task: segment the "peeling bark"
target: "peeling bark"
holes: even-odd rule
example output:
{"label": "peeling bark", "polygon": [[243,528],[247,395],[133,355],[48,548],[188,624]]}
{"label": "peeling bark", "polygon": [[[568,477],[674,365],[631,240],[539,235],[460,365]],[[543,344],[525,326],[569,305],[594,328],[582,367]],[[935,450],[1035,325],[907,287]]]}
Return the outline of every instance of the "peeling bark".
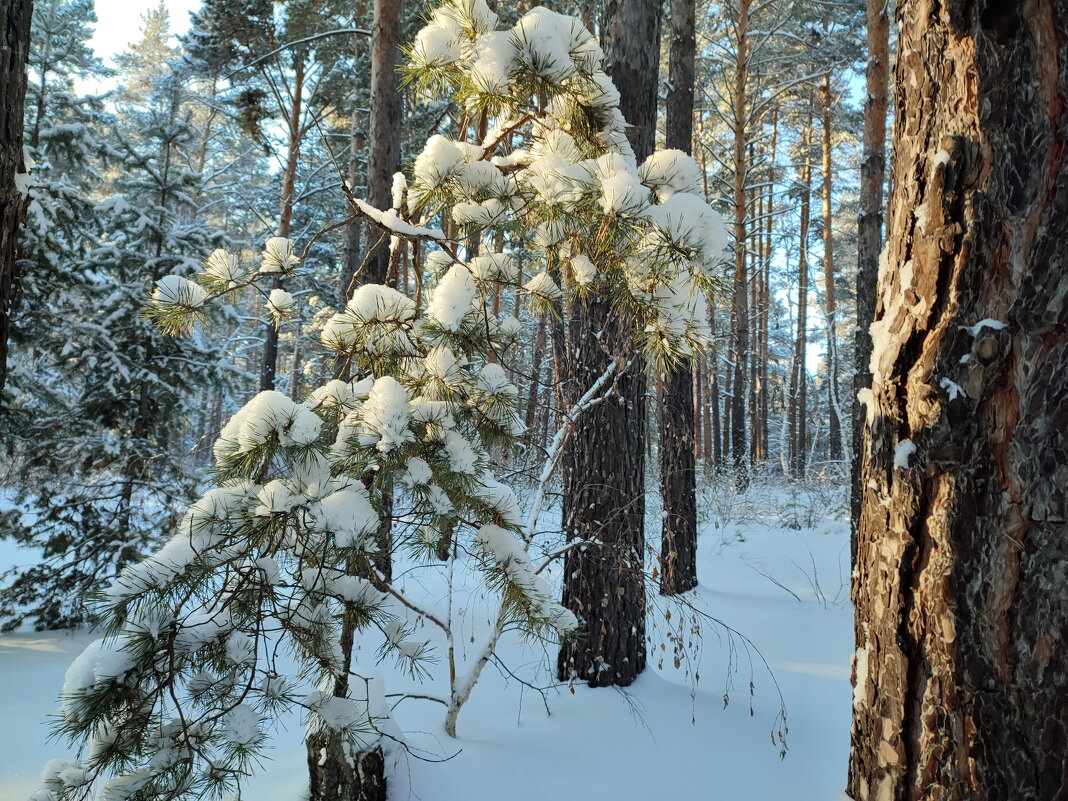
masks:
{"label": "peeling bark", "polygon": [[854,706],[848,789],[855,800],[1040,801],[1068,798],[1068,303],[1068,0],[1015,3],[906,1],[899,6],[900,52],[896,78],[895,160],[886,263],[880,280],[873,333],[872,380],[862,457],[862,500],[852,596],[857,612]]}
{"label": "peeling bark", "polygon": [[863,159],[861,164],[860,207],[857,223],[857,246],[855,362],[853,407],[851,493],[851,554],[855,561],[857,528],[861,501],[860,464],[857,455],[861,450],[863,434],[863,409],[856,396],[859,391],[872,386],[869,368],[871,341],[867,330],[874,317],[875,295],[879,256],[882,246],[883,202],[883,185],[885,181],[885,146],[888,100],[889,66],[889,23],[887,3],[883,0],[867,0],[867,41],[868,61],[866,73],[867,99],[864,108]]}

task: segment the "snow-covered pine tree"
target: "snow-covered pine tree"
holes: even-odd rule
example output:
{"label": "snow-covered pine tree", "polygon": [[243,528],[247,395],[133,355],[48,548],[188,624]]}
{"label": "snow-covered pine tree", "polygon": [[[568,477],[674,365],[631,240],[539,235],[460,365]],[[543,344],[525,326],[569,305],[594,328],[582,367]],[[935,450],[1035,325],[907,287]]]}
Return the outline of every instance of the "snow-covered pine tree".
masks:
{"label": "snow-covered pine tree", "polygon": [[[167,79],[143,93],[144,104],[121,106],[106,147],[121,165],[114,173],[111,198],[90,206],[62,203],[74,190],[45,188],[31,203],[31,221],[69,212],[72,227],[30,226],[35,263],[54,269],[55,285],[46,286],[43,271],[34,278],[41,291],[26,297],[25,315],[40,313],[60,331],[34,344],[35,352],[20,352],[20,369],[34,375],[15,398],[12,418],[26,421],[26,427],[11,435],[18,480],[10,482],[24,514],[4,517],[5,535],[41,553],[41,562],[11,571],[0,595],[0,609],[10,627],[30,619],[37,628],[70,627],[86,620],[85,596],[106,586],[124,565],[137,559],[162,536],[179,507],[190,501],[197,480],[182,465],[192,432],[184,429],[198,387],[213,379],[218,369],[199,339],[180,347],[140,316],[145,297],[160,277],[192,273],[219,239],[191,215],[190,199],[198,177],[189,167],[195,141],[181,83]],[[96,230],[77,224],[89,217],[100,227]]]}
{"label": "snow-covered pine tree", "polygon": [[[392,260],[418,241],[436,280],[423,305],[384,285],[364,284],[322,328],[322,342],[339,355],[348,380],[332,379],[300,403],[275,391],[261,392],[230,420],[216,444],[217,486],[192,505],[161,552],[125,570],[101,601],[110,636],[92,645],[72,666],[64,689],[60,730],[84,747],[78,761],[50,763],[39,799],[73,798],[91,785],[145,799],[222,792],[237,785],[266,738],[265,725],[282,708],[304,709],[312,726],[336,729],[356,753],[374,753],[386,736],[396,739],[379,681],[351,672],[349,643],[337,637],[347,615],[359,630],[380,629],[385,651],[416,668],[427,647],[399,626],[399,603],[451,634],[448,626],[416,608],[374,567],[384,487],[404,488],[393,508],[394,549],[414,548],[428,558],[474,558],[503,597],[502,616],[534,631],[569,636],[581,622],[557,601],[527,552],[535,527],[521,519],[517,497],[490,472],[488,451],[508,448],[522,432],[514,388],[501,365],[519,329],[514,318],[497,316],[488,302],[494,285],[516,283],[516,263],[508,250],[471,252],[469,242],[495,242],[499,230],[536,255],[535,274],[522,288],[533,308],[557,312],[562,297],[597,287],[634,326],[633,343],[583,395],[574,412],[607,399],[636,345],[664,365],[704,347],[704,292],[725,242],[722,222],[697,193],[696,165],[683,153],[661,151],[638,167],[628,144],[614,86],[600,68],[601,49],[580,21],[537,7],[506,31],[482,0],[454,0],[436,9],[410,51],[409,77],[420,90],[445,92],[464,109],[460,137],[431,136],[408,177],[396,176],[391,208],[383,211],[352,197],[353,209],[390,236]],[[265,312],[281,323],[295,302],[273,279],[299,271],[300,260],[290,239],[271,238],[255,273],[235,255],[216,250],[195,282],[171,275],[157,282],[149,312],[166,331],[190,330],[219,300],[250,286],[262,292]],[[485,661],[452,680],[451,725]],[[275,658],[280,645],[293,649],[300,670],[285,674]]]}

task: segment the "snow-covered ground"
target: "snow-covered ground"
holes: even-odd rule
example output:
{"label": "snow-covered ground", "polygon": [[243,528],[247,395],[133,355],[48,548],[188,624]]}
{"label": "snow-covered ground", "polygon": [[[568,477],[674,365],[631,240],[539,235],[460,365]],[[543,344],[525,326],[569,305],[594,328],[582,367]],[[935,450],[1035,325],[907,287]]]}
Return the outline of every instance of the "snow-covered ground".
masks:
{"label": "snow-covered ground", "polygon": [[[393,712],[410,748],[393,755],[391,798],[451,801],[507,798],[511,801],[539,801],[550,798],[703,801],[839,801],[844,784],[850,717],[849,659],[852,652],[851,609],[848,598],[848,525],[822,517],[827,498],[767,489],[760,499],[707,500],[699,551],[700,588],[688,596],[692,609],[652,596],[650,668],[626,691],[555,686],[549,669],[555,648],[506,638],[500,645],[501,666],[489,665],[459,719],[459,739],[447,738],[442,727],[444,707],[424,700],[404,699]],[[93,636],[84,633],[0,634],[0,799],[22,799],[35,785],[46,759],[63,754],[63,743],[47,743],[48,722],[67,664]],[[292,801],[302,798],[306,784],[300,721],[284,721],[259,775],[251,780],[241,796],[249,801]],[[447,688],[444,661],[431,666],[431,680],[418,687],[382,664],[387,690],[444,695]],[[408,578],[431,606],[440,602],[444,585],[415,571]],[[665,632],[681,625],[686,648],[678,669]],[[476,651],[486,606],[466,622],[467,646]],[[788,753],[780,760],[780,694],[786,710]],[[746,649],[743,639],[710,622],[706,615],[722,621],[760,650]],[[703,644],[690,644],[693,621],[700,621]]]}

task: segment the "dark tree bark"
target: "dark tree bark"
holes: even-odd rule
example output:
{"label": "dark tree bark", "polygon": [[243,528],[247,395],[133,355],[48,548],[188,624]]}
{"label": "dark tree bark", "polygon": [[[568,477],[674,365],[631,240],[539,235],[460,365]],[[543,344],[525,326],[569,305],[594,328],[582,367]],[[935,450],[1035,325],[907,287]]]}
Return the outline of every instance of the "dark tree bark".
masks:
{"label": "dark tree bark", "polygon": [[[287,159],[283,178],[278,236],[288,237],[291,229],[296,176],[299,160],[302,135],[301,126],[305,72],[304,55],[298,54],[295,58],[293,83],[287,128]],[[264,325],[264,349],[261,367],[260,386],[261,391],[274,389],[278,356],[278,329],[272,320]],[[281,288],[285,279],[279,274],[273,281],[273,288]]]}
{"label": "dark tree bark", "polygon": [[857,611],[854,707],[848,789],[855,800],[1046,801],[1068,798],[1068,434],[1068,104],[1068,0],[932,4],[907,0],[899,6],[900,54],[896,72],[895,153],[887,255],[877,299],[862,467],[863,494],[852,597]]}
{"label": "dark tree bark", "polygon": [[10,312],[18,286],[17,259],[18,232],[24,216],[24,199],[16,184],[16,176],[25,172],[23,152],[24,108],[27,81],[26,68],[29,51],[31,21],[33,6],[32,0],[6,0],[0,6],[0,34],[3,38],[0,48],[0,394],[6,385],[8,342],[10,331]]}
{"label": "dark tree bark", "polygon": [[[342,277],[339,287],[339,298],[342,303],[347,302],[355,288],[354,279],[362,261],[362,246],[364,227],[360,218],[353,218],[345,225]],[[366,136],[361,126],[362,114],[354,112],[350,121],[350,161],[348,180],[349,188],[355,192],[359,181],[359,154],[364,150],[366,143]]]}
{"label": "dark tree bark", "polygon": [[738,0],[736,25],[737,37],[734,83],[733,112],[733,178],[735,270],[732,315],[732,338],[734,361],[731,380],[730,409],[730,449],[736,483],[741,487],[748,486],[748,461],[746,419],[746,396],[747,365],[749,354],[749,321],[748,300],[746,183],[748,168],[746,153],[747,122],[748,46],[750,0]]}
{"label": "dark tree bark", "polygon": [[821,170],[822,174],[821,195],[824,289],[824,312],[826,328],[829,456],[831,460],[840,460],[842,456],[842,439],[839,395],[836,328],[837,308],[836,300],[832,200],[832,115],[831,72],[824,73],[823,85],[820,90],[822,126],[821,153]]}
{"label": "dark tree bark", "polygon": [[776,164],[778,140],[779,114],[776,107],[772,112],[767,195],[764,237],[765,242],[764,251],[762,287],[762,304],[760,366],[760,379],[762,387],[760,397],[760,407],[762,450],[765,460],[770,452],[769,445],[769,395],[771,388],[769,372],[770,350],[771,264],[774,251],[773,243],[775,212]]}
{"label": "dark tree bark", "polygon": [[864,411],[857,398],[857,393],[871,386],[870,362],[871,344],[868,328],[874,318],[875,300],[879,255],[882,248],[883,190],[885,179],[885,147],[889,73],[889,31],[888,4],[882,0],[867,0],[867,46],[869,57],[866,74],[867,98],[864,108],[863,153],[859,199],[860,207],[857,226],[858,246],[856,289],[855,369],[853,387],[852,472],[851,497],[851,553],[855,559],[857,529],[861,504],[859,455],[862,443]]}
{"label": "dark tree bark", "polygon": [[[630,364],[616,383],[618,399],[597,405],[580,416],[563,455],[564,475],[563,519],[567,539],[591,540],[590,546],[569,551],[565,557],[563,602],[584,624],[583,636],[563,643],[558,659],[558,677],[586,681],[592,686],[629,685],[645,667],[644,504],[644,457],[642,435],[646,367],[634,350],[631,323],[612,310],[606,298],[593,296],[570,303],[566,391],[571,402],[595,382],[618,356],[630,357]],[[601,40],[605,55],[605,68],[620,90],[622,114],[633,127],[633,146],[639,162],[652,153],[654,144],[661,9],[655,0],[605,0]]]}
{"label": "dark tree bark", "polygon": [[[664,511],[660,561],[660,594],[673,595],[690,590],[697,585],[696,552],[697,538],[694,383],[691,363],[684,360],[666,375],[662,397],[660,441],[661,487]],[[694,0],[670,0],[670,23],[669,88],[666,101],[666,147],[691,153],[693,132],[695,41],[695,17]]]}
{"label": "dark tree bark", "polygon": [[[400,53],[403,13],[403,0],[374,0],[371,47],[371,105],[369,123],[367,174],[367,202],[376,208],[387,209],[392,206],[392,177],[400,166],[401,136],[403,107],[396,69]],[[337,732],[325,731],[308,740],[308,762],[311,790],[310,801],[385,801],[387,794],[384,755],[380,748],[353,753],[349,761]],[[374,569],[388,581],[392,574],[392,527],[393,489],[391,485],[381,487],[382,522],[376,534],[378,552],[374,560]],[[342,290],[349,298],[359,283],[385,284],[390,273],[389,247],[382,246],[374,250],[362,274],[355,277],[355,267],[348,275]],[[354,621],[346,614],[341,629],[345,665],[350,663],[355,628]],[[367,226],[366,253],[370,253],[382,237],[380,230]],[[359,229],[348,231],[347,249],[355,249],[359,234]],[[340,681],[335,685],[335,696],[346,697],[349,683]],[[397,279],[394,271],[392,283],[396,285]]]}
{"label": "dark tree bark", "polygon": [[534,430],[538,405],[537,401],[542,382],[541,377],[544,354],[546,343],[546,331],[549,325],[546,312],[542,312],[535,335],[530,374],[530,384],[527,396],[524,423],[528,431]]}
{"label": "dark tree bark", "polygon": [[[309,776],[309,801],[386,801],[388,795],[384,753],[378,746],[367,751],[355,751],[347,746],[338,732],[329,728],[324,728],[309,735],[306,745]],[[343,618],[340,646],[344,665],[348,666],[351,662],[356,626],[352,611],[347,611]],[[343,698],[348,696],[349,678],[347,674],[336,678],[334,686],[334,696]]]}
{"label": "dark tree bark", "polygon": [[811,131],[812,117],[810,108],[808,121],[802,133],[801,141],[800,192],[798,278],[798,319],[791,379],[788,420],[790,436],[790,473],[794,478],[803,479],[806,471],[808,438],[807,425],[808,407],[806,353],[807,349],[808,285],[808,242],[811,213]]}
{"label": "dark tree bark", "polygon": [[[391,193],[392,177],[400,168],[401,143],[401,127],[403,108],[397,73],[402,33],[403,0],[374,0],[371,53],[371,110],[368,143],[367,202],[376,208],[387,209],[392,205]],[[374,251],[361,279],[365,283],[385,284],[389,275],[389,259],[388,238],[376,248],[381,238],[381,230],[368,226],[366,252]]]}

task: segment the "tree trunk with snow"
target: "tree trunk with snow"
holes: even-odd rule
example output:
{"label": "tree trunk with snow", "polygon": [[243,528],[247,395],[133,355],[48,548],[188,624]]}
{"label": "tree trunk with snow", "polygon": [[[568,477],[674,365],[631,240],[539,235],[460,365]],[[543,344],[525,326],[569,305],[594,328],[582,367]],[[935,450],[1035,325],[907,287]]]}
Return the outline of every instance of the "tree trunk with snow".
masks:
{"label": "tree trunk with snow", "polygon": [[931,4],[908,0],[899,6],[900,56],[896,78],[895,156],[886,266],[879,282],[861,478],[863,493],[852,597],[857,610],[852,739],[847,789],[856,800],[999,799],[1046,801],[1068,797],[1068,658],[1068,440],[1068,251],[1068,60],[1068,2]]}
{"label": "tree trunk with snow", "polygon": [[[696,554],[697,535],[694,382],[690,362],[680,362],[666,377],[662,396],[660,442],[660,470],[663,505],[663,520],[660,561],[660,593],[666,595],[673,595],[690,590],[697,585]],[[666,102],[666,147],[691,153],[693,132],[695,41],[695,13],[693,0],[671,0],[670,13],[671,28],[669,66],[669,89]]]}
{"label": "tree trunk with snow", "polygon": [[5,0],[0,9],[0,35],[4,36],[0,50],[0,167],[0,393],[5,387],[8,341],[10,330],[10,312],[18,284],[16,260],[18,235],[24,212],[23,191],[19,189],[17,176],[26,172],[23,153],[24,106],[27,80],[26,69],[30,40],[30,29],[33,5],[32,0]]}
{"label": "tree trunk with snow", "polygon": [[868,327],[874,318],[875,298],[879,257],[882,246],[883,190],[885,179],[885,146],[888,100],[889,66],[889,21],[887,4],[882,0],[867,0],[867,41],[868,61],[866,75],[867,100],[864,107],[863,152],[859,198],[860,208],[857,224],[858,250],[856,284],[855,370],[853,385],[853,402],[851,512],[851,552],[855,557],[857,528],[861,500],[859,455],[863,439],[863,409],[856,398],[857,392],[871,386],[869,366],[871,347]]}
{"label": "tree trunk with snow", "polygon": [[[587,546],[570,550],[565,557],[563,602],[584,624],[582,636],[563,643],[558,658],[558,677],[588,682],[592,686],[629,685],[645,667],[644,504],[644,457],[642,436],[645,384],[644,362],[634,352],[631,324],[612,311],[606,297],[591,296],[571,302],[567,349],[567,399],[572,402],[592,385],[618,355],[629,352],[633,357],[617,384],[618,402],[602,403],[581,417],[564,453],[563,521],[568,541],[591,541]],[[605,54],[605,68],[621,92],[620,110],[633,128],[635,154],[640,162],[654,151],[661,4],[647,0],[606,0],[602,22],[602,44]]]}

